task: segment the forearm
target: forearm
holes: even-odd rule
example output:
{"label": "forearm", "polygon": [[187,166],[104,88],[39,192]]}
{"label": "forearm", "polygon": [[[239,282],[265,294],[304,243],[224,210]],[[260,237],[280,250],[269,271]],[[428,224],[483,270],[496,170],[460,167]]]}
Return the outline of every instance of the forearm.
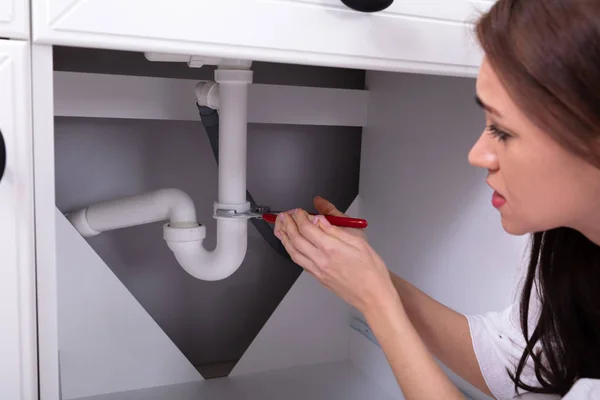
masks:
{"label": "forearm", "polygon": [[392,272],[390,271],[392,281],[400,297],[404,309],[414,328],[431,353],[449,368],[476,387],[487,394],[491,395],[483,377],[474,351],[468,324],[466,317],[435,300]]}
{"label": "forearm", "polygon": [[385,354],[404,395],[407,400],[420,399],[464,399],[463,395],[453,384],[439,366],[414,328],[405,312],[399,298],[384,301],[375,311],[365,314],[366,319],[377,338]]}

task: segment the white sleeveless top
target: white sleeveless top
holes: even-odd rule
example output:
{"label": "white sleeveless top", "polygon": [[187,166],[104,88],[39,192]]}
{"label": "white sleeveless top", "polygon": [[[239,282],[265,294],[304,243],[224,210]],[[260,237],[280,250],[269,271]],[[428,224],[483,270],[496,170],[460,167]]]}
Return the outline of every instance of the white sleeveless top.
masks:
{"label": "white sleeveless top", "polygon": [[[497,399],[516,399],[514,384],[508,374],[507,369],[514,372],[525,347],[525,341],[520,327],[519,308],[517,303],[500,312],[492,312],[481,315],[467,316],[472,340],[476,356],[483,376],[490,390]],[[600,399],[600,379],[580,379],[562,400],[577,400]],[[521,377],[524,382],[532,386],[540,386],[534,372],[533,363],[530,358]],[[532,297],[529,316],[529,332],[533,331],[539,315],[538,308],[540,303]],[[545,395],[528,393],[519,398],[523,400],[544,399],[559,399],[561,396]],[[526,393],[519,389],[520,393]]]}

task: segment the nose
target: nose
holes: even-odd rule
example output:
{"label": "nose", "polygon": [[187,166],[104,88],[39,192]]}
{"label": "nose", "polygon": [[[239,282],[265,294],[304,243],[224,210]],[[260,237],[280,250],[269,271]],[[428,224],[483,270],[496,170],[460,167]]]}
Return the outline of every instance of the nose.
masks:
{"label": "nose", "polygon": [[470,164],[476,167],[484,168],[492,171],[498,169],[498,159],[492,138],[484,132],[469,152],[468,159]]}

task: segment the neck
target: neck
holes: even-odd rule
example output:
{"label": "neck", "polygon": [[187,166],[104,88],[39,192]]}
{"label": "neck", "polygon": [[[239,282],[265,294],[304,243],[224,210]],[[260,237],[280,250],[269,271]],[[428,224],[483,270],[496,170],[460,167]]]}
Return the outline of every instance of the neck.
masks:
{"label": "neck", "polygon": [[574,228],[579,231],[591,241],[600,247],[600,213],[597,212],[598,218],[590,218],[586,221],[582,221],[582,222],[578,227]]}
{"label": "neck", "polygon": [[591,241],[597,245],[600,246],[600,229],[596,229],[595,231],[587,231],[580,230],[581,233],[585,236]]}

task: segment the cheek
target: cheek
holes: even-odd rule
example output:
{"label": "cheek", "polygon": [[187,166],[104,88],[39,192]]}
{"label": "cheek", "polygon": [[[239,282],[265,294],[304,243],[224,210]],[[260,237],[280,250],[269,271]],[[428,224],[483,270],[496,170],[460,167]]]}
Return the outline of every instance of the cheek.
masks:
{"label": "cheek", "polygon": [[569,168],[556,161],[538,158],[514,163],[507,169],[503,175],[507,189],[508,205],[506,212],[502,212],[502,219],[505,229],[511,233],[520,234],[547,230],[566,225],[574,218],[573,212],[577,209],[577,199],[580,198],[578,184]]}

